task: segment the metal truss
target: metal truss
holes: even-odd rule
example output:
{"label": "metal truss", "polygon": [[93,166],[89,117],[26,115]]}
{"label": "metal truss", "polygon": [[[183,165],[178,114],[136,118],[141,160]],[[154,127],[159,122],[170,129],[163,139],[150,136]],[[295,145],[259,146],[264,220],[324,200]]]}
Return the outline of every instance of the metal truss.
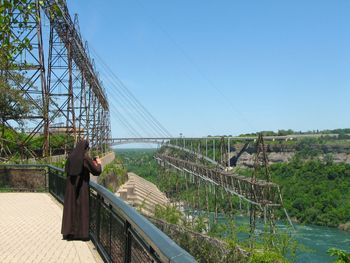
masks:
{"label": "metal truss", "polygon": [[[9,37],[9,41],[18,47],[17,52],[13,57],[9,67],[0,70],[9,84],[21,92],[24,98],[29,101],[32,107],[32,114],[29,116],[22,116],[21,123],[19,124],[13,121],[6,121],[7,128],[14,130],[16,135],[13,141],[18,145],[21,156],[27,156],[34,157],[37,153],[27,147],[29,141],[47,124],[47,120],[45,116],[45,99],[47,95],[47,88],[45,79],[44,56],[41,26],[41,14],[39,8],[38,2],[25,2],[17,1],[14,8],[5,15],[11,16],[11,31]],[[36,8],[35,12],[29,12],[25,15],[20,10],[27,10],[32,8],[33,3],[35,3]],[[15,75],[19,73],[24,77],[24,81],[17,81]],[[21,136],[16,132],[26,130],[26,137]],[[20,45],[26,41],[30,41],[30,45]],[[20,24],[26,24],[22,28]]]}
{"label": "metal truss", "polygon": [[262,209],[265,206],[273,206],[277,207],[281,206],[281,202],[279,194],[280,190],[278,185],[274,183],[261,180],[252,180],[252,178],[234,174],[218,169],[208,168],[207,166],[162,154],[157,154],[156,158],[161,165],[168,165],[178,170],[182,170],[213,184],[222,187],[227,191],[245,200],[250,203],[255,205]]}
{"label": "metal truss", "polygon": [[[15,56],[12,64],[16,65],[15,69],[8,68],[1,71],[8,76],[15,73],[26,77],[26,83],[17,83],[16,88],[21,90],[34,107],[30,115],[22,118],[22,127],[15,122],[7,122],[8,128],[18,131],[22,130],[22,134],[16,140],[22,150],[21,157],[44,157],[53,154],[66,153],[80,137],[88,139],[93,149],[105,152],[111,135],[110,126],[109,107],[106,94],[89,53],[87,46],[83,41],[80,34],[77,16],[72,21],[65,0],[49,0],[43,1],[33,0],[31,1],[18,1],[11,15],[14,21],[21,21],[25,19],[22,10],[27,10],[35,4],[36,10],[31,14],[24,30],[17,30],[18,22],[12,24],[10,40],[17,39],[19,43],[30,40],[30,44],[28,48],[21,49]],[[63,149],[53,149],[50,138],[54,134],[65,134],[65,143]],[[43,43],[43,35],[42,18],[44,14],[48,18],[50,27],[49,34],[49,43]],[[42,149],[29,150],[28,144],[39,135],[43,136]],[[21,140],[24,129],[26,134],[25,138]],[[44,59],[44,54],[49,56],[46,62]],[[47,62],[47,71],[44,69]]]}
{"label": "metal truss", "polygon": [[[251,177],[242,176],[223,170],[217,162],[216,168],[211,168],[206,165],[163,154],[157,154],[155,158],[161,166],[167,166],[183,173],[191,175],[196,183],[203,181],[215,186],[221,188],[228,193],[234,195],[247,202],[250,206],[249,211],[251,234],[252,239],[255,235],[256,221],[258,216],[264,219],[265,225],[268,225],[271,233],[275,233],[275,219],[274,210],[282,208],[290,224],[293,228],[293,225],[284,206],[280,189],[278,184],[271,182],[271,177],[269,171],[268,164],[269,164],[266,151],[266,146],[263,137],[260,133],[256,142],[256,149],[254,169],[253,173]],[[226,146],[222,138],[220,146],[221,152],[225,152]],[[201,159],[203,155],[195,155]],[[178,147],[179,151],[185,148]],[[186,148],[186,152],[190,152]]]}

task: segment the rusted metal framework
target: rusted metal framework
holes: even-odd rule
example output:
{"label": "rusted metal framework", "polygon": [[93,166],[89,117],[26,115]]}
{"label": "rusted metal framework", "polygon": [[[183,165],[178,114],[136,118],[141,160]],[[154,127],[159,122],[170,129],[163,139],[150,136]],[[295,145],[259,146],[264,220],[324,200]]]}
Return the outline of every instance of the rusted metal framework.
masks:
{"label": "rusted metal framework", "polygon": [[[30,45],[18,51],[13,62],[15,69],[5,69],[4,74],[22,74],[28,80],[24,84],[19,82],[16,88],[21,90],[26,98],[30,100],[34,108],[28,116],[23,116],[21,120],[21,126],[16,122],[7,122],[6,126],[11,129],[16,130],[19,135],[16,141],[21,147],[23,157],[44,157],[53,154],[66,152],[79,138],[85,138],[89,140],[92,148],[99,151],[104,152],[109,142],[111,132],[110,127],[109,106],[106,94],[92,60],[89,55],[87,44],[83,42],[79,30],[78,20],[76,16],[73,21],[69,13],[65,0],[48,0],[44,1],[32,0],[30,1],[17,1],[12,13],[14,23],[11,32],[10,40],[18,39],[19,43],[30,40]],[[65,140],[64,149],[52,149],[51,134],[65,134]],[[28,146],[33,139],[37,138],[42,135],[43,141],[41,149],[30,150]],[[42,23],[45,15],[49,23],[48,37],[43,38],[44,29]],[[17,29],[18,21],[27,20],[25,30],[21,29],[19,35]],[[35,5],[35,11],[28,17],[24,18],[23,10],[27,10]],[[43,39],[48,39],[48,43],[43,43]],[[47,55],[47,60],[43,57]]]}
{"label": "rusted metal framework", "polygon": [[[224,170],[222,166],[227,159],[222,157],[221,164],[217,161],[217,165],[210,167],[199,160],[190,161],[185,158],[170,156],[168,151],[164,151],[168,154],[163,153],[157,154],[155,158],[161,166],[177,170],[180,174],[184,176],[187,184],[187,180],[196,185],[195,188],[198,188],[197,194],[194,193],[196,199],[200,198],[199,192],[199,188],[204,186],[207,206],[208,210],[208,195],[207,186],[210,185],[214,186],[215,204],[215,220],[218,210],[216,202],[217,193],[221,191],[222,199],[229,201],[232,210],[232,202],[230,195],[234,195],[248,204],[248,212],[250,219],[250,225],[252,242],[255,237],[255,231],[257,218],[261,218],[272,234],[275,230],[275,218],[274,213],[275,209],[281,209],[283,210],[290,225],[293,227],[292,223],[283,204],[281,192],[278,184],[271,182],[271,178],[268,166],[268,159],[266,151],[267,146],[265,144],[262,135],[259,135],[256,141],[255,146],[256,151],[252,176],[243,176]],[[222,138],[220,146],[220,152],[227,156],[226,145]],[[194,156],[204,158],[200,155],[195,152],[187,150],[186,153],[190,153]],[[183,147],[176,147],[177,150],[183,150]],[[247,147],[246,143],[243,149]]]}
{"label": "rusted metal framework", "polygon": [[281,202],[279,194],[280,190],[278,185],[274,183],[261,180],[253,179],[249,177],[239,175],[226,172],[220,169],[215,169],[207,167],[207,166],[177,158],[162,154],[157,154],[156,159],[160,165],[167,165],[176,169],[193,175],[214,185],[224,188],[224,190],[245,200],[250,203],[262,208],[264,206],[280,206]]}
{"label": "rusted metal framework", "polygon": [[[256,182],[259,177],[266,181],[268,185],[271,181],[271,176],[269,170],[269,163],[266,151],[266,148],[262,134],[259,134],[256,144],[256,152],[254,162],[254,170],[251,179],[252,182]],[[269,225],[270,232],[273,233],[275,232],[275,223],[274,212],[273,210],[275,207],[263,204],[262,208],[263,212],[264,223]],[[257,206],[251,205],[249,210],[251,237],[253,238],[255,234],[257,212],[255,207]],[[272,195],[278,194],[280,198],[280,205],[282,205],[282,199],[281,194],[278,187],[278,192],[274,189],[267,188],[269,189],[266,192],[266,196],[268,200]],[[252,199],[257,199],[254,193],[252,190],[251,195]]]}

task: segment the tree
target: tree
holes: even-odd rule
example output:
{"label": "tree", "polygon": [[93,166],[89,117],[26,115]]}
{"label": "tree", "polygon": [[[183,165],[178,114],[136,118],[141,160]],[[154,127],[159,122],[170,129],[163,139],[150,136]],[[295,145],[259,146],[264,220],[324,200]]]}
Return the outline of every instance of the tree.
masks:
{"label": "tree", "polygon": [[31,106],[30,108],[31,102],[23,96],[24,92],[17,88],[16,89],[17,85],[13,83],[22,83],[26,81],[25,77],[15,72],[11,77],[0,76],[0,112],[2,128],[1,138],[4,134],[4,129],[5,123],[9,120],[13,120],[21,123],[21,119],[30,112]]}
{"label": "tree", "polygon": [[348,253],[342,250],[335,248],[330,248],[327,252],[328,254],[332,256],[337,257],[337,259],[333,262],[338,263],[350,263],[350,253]]}
{"label": "tree", "polygon": [[[31,102],[24,94],[20,87],[29,81],[18,71],[26,65],[18,65],[16,62],[16,57],[26,49],[31,50],[32,48],[28,36],[22,39],[15,37],[14,30],[18,36],[27,30],[29,21],[31,16],[35,16],[36,12],[36,1],[24,0],[1,0],[0,3],[0,100],[1,132],[0,151],[2,151],[4,144],[5,126],[8,121],[11,120],[23,125],[22,119],[31,111]],[[21,15],[14,15],[15,11],[20,12]]]}
{"label": "tree", "polygon": [[[36,2],[29,0],[0,0],[0,43],[1,47],[0,52],[0,63],[2,74],[4,70],[14,70],[18,69],[18,65],[14,62],[15,56],[25,49],[32,49],[29,38],[20,39],[13,36],[13,31],[16,30],[17,35],[19,35],[27,30],[29,21],[30,21],[30,16],[35,16],[36,8]],[[21,16],[15,16],[14,13],[16,10],[21,13]]]}

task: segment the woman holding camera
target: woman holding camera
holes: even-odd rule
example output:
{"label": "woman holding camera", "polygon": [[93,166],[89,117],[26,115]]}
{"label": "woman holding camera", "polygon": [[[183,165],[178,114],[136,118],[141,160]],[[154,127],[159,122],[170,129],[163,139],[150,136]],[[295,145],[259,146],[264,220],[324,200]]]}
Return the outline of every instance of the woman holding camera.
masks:
{"label": "woman holding camera", "polygon": [[90,173],[96,176],[100,175],[102,171],[101,166],[101,162],[99,158],[92,159],[88,156],[89,144],[87,140],[81,140],[76,145],[76,146],[68,157],[65,167],[65,171],[67,175],[66,187],[64,199],[64,204],[62,226],[61,232],[63,236],[63,239],[70,240],[81,240],[85,241],[89,240],[89,187]]}

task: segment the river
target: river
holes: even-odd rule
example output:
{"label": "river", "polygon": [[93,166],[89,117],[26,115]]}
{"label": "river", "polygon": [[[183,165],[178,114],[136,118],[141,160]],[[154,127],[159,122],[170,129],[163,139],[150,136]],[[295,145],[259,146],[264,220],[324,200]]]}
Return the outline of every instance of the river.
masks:
{"label": "river", "polygon": [[[335,228],[311,225],[294,224],[295,230],[292,230],[283,223],[277,222],[276,227],[282,231],[289,231],[291,234],[302,248],[297,250],[296,257],[293,262],[291,257],[287,256],[292,262],[305,263],[331,263],[336,259],[327,254],[327,249],[334,247],[346,251],[350,253],[350,232],[340,230]],[[239,227],[244,225],[248,230],[249,226],[249,218],[246,216],[241,216],[237,215],[235,218],[235,225]],[[237,234],[239,241],[248,238],[247,232]],[[227,223],[226,217],[218,215],[218,223]],[[257,233],[261,233],[264,225],[257,223]],[[210,213],[210,222],[214,223],[214,213]],[[195,217],[196,213],[198,212],[193,212]]]}
{"label": "river", "polygon": [[[296,262],[305,263],[323,263],[334,262],[335,257],[332,257],[327,254],[327,250],[332,247],[334,247],[350,252],[350,232],[344,231],[334,228],[312,225],[308,225],[294,224],[295,231],[291,232],[293,237],[297,240],[299,244],[306,248],[298,251],[296,257]],[[236,225],[248,225],[248,217],[244,216],[236,216]],[[286,226],[283,224],[277,223],[277,227],[282,230],[286,230]],[[226,220],[222,217],[219,221],[223,222]]]}
{"label": "river", "polygon": [[[307,225],[295,224],[295,230],[292,234],[298,242],[298,243],[306,248],[305,252],[304,250],[298,250],[296,258],[296,262],[305,263],[330,263],[334,261],[335,257],[332,257],[327,254],[327,250],[332,247],[344,250],[350,253],[350,232],[343,231],[336,228],[332,228],[312,225]],[[248,218],[244,216],[236,216],[236,225],[248,225]],[[285,225],[281,224],[277,224],[278,228],[285,229]],[[219,222],[223,222],[226,220],[223,218],[219,218]]]}
{"label": "river", "polygon": [[350,252],[350,232],[343,231],[336,228],[332,228],[319,226],[309,225],[296,225],[296,231],[294,235],[297,241],[301,244],[310,249],[314,252],[301,252],[297,254],[297,258],[296,262],[306,263],[321,262],[334,262],[335,257],[330,257],[326,252],[330,247],[334,247]]}

